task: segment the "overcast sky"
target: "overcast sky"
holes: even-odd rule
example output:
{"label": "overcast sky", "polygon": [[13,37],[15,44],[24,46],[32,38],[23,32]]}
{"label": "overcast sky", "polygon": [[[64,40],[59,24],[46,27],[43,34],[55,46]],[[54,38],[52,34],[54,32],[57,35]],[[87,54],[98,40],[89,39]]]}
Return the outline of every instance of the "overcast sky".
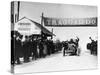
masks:
{"label": "overcast sky", "polygon": [[33,20],[38,21],[36,22],[40,22],[41,18],[42,17],[40,17],[43,11],[44,15],[44,16],[53,17],[63,18],[67,18],[76,17],[76,18],[81,17],[81,18],[88,17],[96,17],[97,15],[97,7],[95,6],[86,6],[80,5],[82,6],[78,5],[74,5],[62,4],[58,4],[44,3],[40,3],[26,2],[21,2],[20,7],[20,17],[21,19],[24,15],[25,16],[32,19]]}

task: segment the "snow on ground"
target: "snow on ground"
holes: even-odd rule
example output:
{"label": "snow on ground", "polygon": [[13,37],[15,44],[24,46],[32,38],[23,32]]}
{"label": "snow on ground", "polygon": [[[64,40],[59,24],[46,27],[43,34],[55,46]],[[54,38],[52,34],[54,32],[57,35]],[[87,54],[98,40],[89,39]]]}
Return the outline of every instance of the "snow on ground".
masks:
{"label": "snow on ground", "polygon": [[54,54],[51,55],[46,57],[47,58],[36,59],[38,60],[33,60],[33,61],[28,63],[24,63],[20,65],[16,65],[15,68],[15,73],[26,73],[41,72],[56,71],[73,70],[86,69],[96,69],[97,67],[97,57],[89,54],[89,52],[87,52],[80,55],[82,56],[67,56],[63,57],[63,55],[61,51],[60,53]]}

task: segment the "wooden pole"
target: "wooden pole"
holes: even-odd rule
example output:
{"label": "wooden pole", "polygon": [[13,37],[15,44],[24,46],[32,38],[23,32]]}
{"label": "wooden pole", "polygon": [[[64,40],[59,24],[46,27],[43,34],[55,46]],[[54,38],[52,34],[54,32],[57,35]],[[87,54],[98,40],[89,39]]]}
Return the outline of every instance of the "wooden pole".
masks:
{"label": "wooden pole", "polygon": [[42,12],[41,20],[41,24],[43,27],[43,16],[44,14]]}
{"label": "wooden pole", "polygon": [[42,11],[41,22],[41,42],[43,38],[43,15],[44,15]]}
{"label": "wooden pole", "polygon": [[17,16],[17,22],[19,19],[19,15],[20,5],[20,1],[18,1],[18,4],[17,13],[18,11]]}
{"label": "wooden pole", "polygon": [[[53,36],[52,34],[51,38],[52,40],[53,38]],[[52,33],[53,35],[53,27],[52,29]]]}
{"label": "wooden pole", "polygon": [[14,2],[11,2],[11,22],[14,26]]}

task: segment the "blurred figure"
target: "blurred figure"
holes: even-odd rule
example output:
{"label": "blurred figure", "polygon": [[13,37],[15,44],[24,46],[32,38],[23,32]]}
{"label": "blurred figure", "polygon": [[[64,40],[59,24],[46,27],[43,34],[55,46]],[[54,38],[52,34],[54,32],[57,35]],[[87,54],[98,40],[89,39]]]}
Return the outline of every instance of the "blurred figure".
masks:
{"label": "blurred figure", "polygon": [[91,54],[96,55],[97,55],[97,39],[95,42],[90,36],[89,38],[91,41],[92,42],[87,44],[87,49],[89,49],[91,53]]}
{"label": "blurred figure", "polygon": [[39,57],[42,58],[44,56],[43,51],[44,47],[43,46],[43,41],[41,39],[39,42],[39,51],[40,49],[39,53]]}
{"label": "blurred figure", "polygon": [[63,56],[65,56],[65,53],[68,48],[68,41],[64,41],[66,42],[63,42],[63,48],[64,46],[63,52]]}
{"label": "blurred figure", "polygon": [[30,46],[28,36],[25,36],[25,41],[23,45],[24,58],[24,62],[29,62],[29,52]]}
{"label": "blurred figure", "polygon": [[15,52],[14,50],[15,54],[14,52],[15,60],[17,63],[17,64],[21,64],[19,58],[22,57],[22,53],[21,46],[21,41],[19,37],[20,36],[16,37],[16,39],[14,41]]}
{"label": "blurred figure", "polygon": [[32,56],[33,57],[31,58],[36,60],[38,57],[37,45],[37,41],[36,40],[32,40],[32,45],[31,43],[32,49],[32,54],[33,52]]}

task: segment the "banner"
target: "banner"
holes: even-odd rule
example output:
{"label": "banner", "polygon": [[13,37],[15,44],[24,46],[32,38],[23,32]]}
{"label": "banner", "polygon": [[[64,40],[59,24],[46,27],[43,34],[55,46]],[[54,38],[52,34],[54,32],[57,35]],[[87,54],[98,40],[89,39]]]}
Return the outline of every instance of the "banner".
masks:
{"label": "banner", "polygon": [[45,27],[46,26],[97,26],[97,17],[85,18],[55,18],[43,17]]}

